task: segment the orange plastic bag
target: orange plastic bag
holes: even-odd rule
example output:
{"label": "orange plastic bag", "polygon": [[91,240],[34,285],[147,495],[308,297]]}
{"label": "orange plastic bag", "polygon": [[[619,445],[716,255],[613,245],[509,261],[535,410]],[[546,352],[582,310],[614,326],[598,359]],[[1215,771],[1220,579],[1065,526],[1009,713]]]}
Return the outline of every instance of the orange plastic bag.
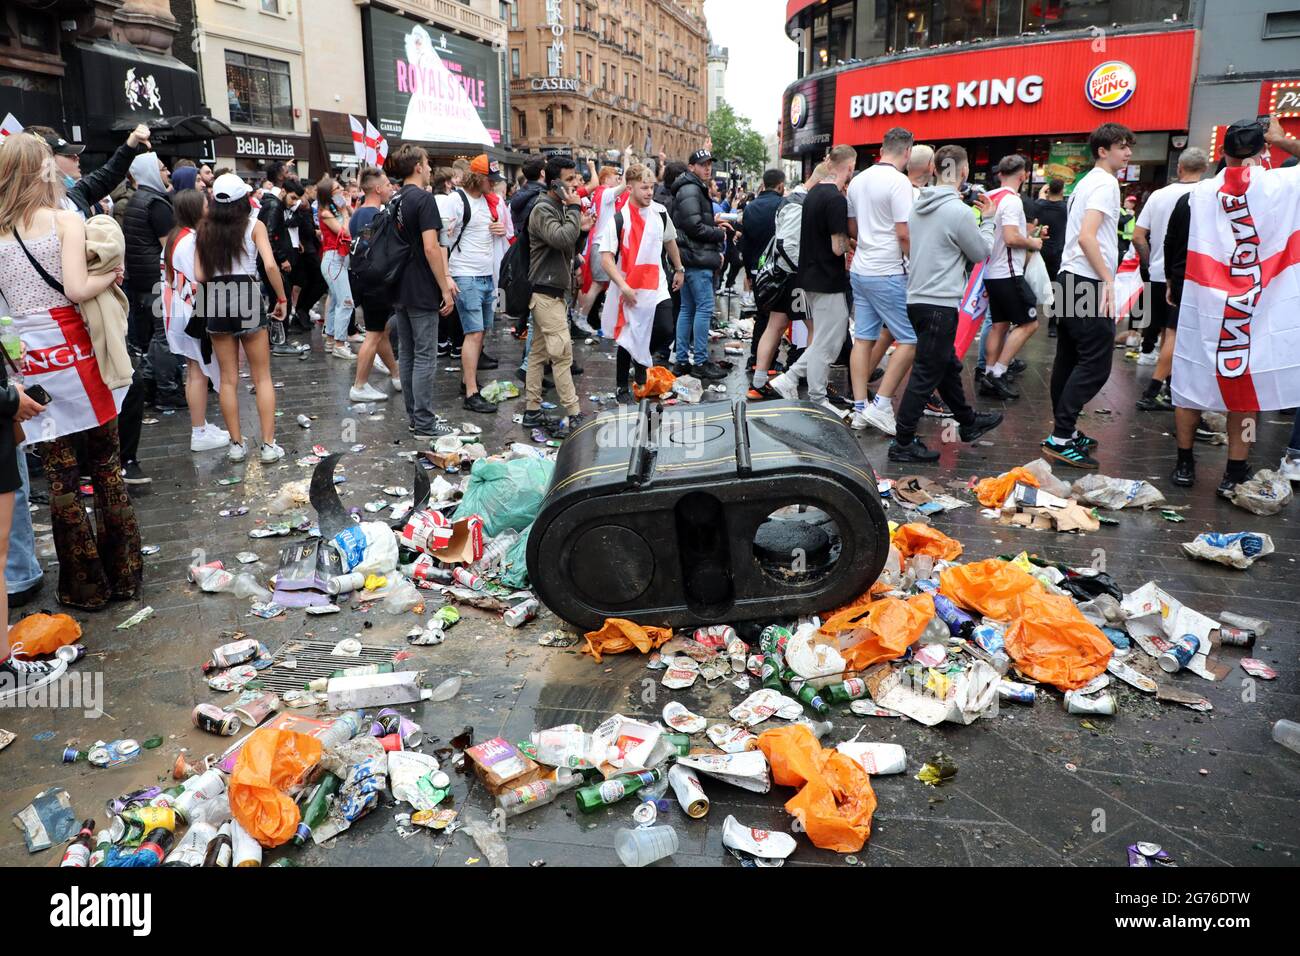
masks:
{"label": "orange plastic bag", "polygon": [[940,575],[941,593],[961,606],[979,611],[990,618],[1011,623],[1005,638],[1006,651],[1023,674],[1063,690],[1079,688],[1104,671],[1113,651],[1112,645],[1099,629],[1087,621],[1069,598],[1046,593],[1036,579],[1018,567],[996,558],[944,570]]}
{"label": "orange plastic bag", "polygon": [[898,550],[904,560],[918,554],[928,555],[940,560],[954,560],[962,554],[963,550],[961,543],[930,526],[917,523],[909,523],[898,528],[891,538],[891,542]]}
{"label": "orange plastic bag", "polygon": [[621,653],[634,649],[645,654],[667,642],[672,636],[671,628],[644,627],[625,619],[611,618],[606,620],[601,629],[584,634],[588,645],[582,651],[591,654],[596,662],[600,662],[603,654]]}
{"label": "orange plastic bag", "polygon": [[16,652],[18,658],[27,659],[53,654],[59,648],[75,642],[82,636],[82,630],[78,622],[66,614],[48,614],[38,612],[27,616],[12,626],[9,632],[10,645],[16,649],[21,646]]}
{"label": "orange plastic bag", "polygon": [[671,393],[675,382],[675,377],[670,370],[662,366],[652,366],[647,371],[646,381],[644,385],[633,385],[633,394],[639,400]]}
{"label": "orange plastic bag", "polygon": [[935,613],[933,598],[928,594],[921,593],[904,600],[896,598],[884,598],[872,604],[860,626],[866,629],[866,638],[840,652],[849,668],[861,670],[881,661],[897,659],[918,639]]}
{"label": "orange plastic bag", "polygon": [[856,762],[835,750],[823,748],[808,728],[798,723],[761,733],[757,742],[770,764],[774,782],[780,785],[801,788],[785,805],[785,809],[798,820],[815,846],[843,853],[859,852],[870,835],[872,818],[877,802],[869,777]]}
{"label": "orange plastic bag", "polygon": [[319,761],[322,751],[321,743],[313,736],[289,731],[264,728],[255,732],[241,748],[228,787],[232,815],[246,831],[265,847],[281,846],[293,837],[300,818],[298,807],[286,792],[303,777],[304,773]]}
{"label": "orange plastic bag", "polygon": [[1039,487],[1039,481],[1033,474],[1023,467],[1017,467],[995,478],[987,478],[978,482],[975,489],[977,498],[985,507],[1000,509],[1014,488],[1015,484],[1022,483],[1035,487]]}

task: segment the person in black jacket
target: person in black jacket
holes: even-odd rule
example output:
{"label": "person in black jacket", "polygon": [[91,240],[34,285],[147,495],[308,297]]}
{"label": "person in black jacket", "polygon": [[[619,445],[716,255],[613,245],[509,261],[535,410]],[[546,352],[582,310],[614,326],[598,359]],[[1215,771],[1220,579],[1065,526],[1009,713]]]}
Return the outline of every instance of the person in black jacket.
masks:
{"label": "person in black jacket", "polygon": [[[284,212],[284,186],[287,176],[284,162],[274,161],[266,166],[264,176],[269,186],[258,193],[258,219],[265,226],[274,258],[282,274],[282,281],[287,287],[293,267],[292,247],[286,228]],[[273,323],[271,330],[271,342],[283,345],[284,340],[282,324],[278,329]],[[263,274],[263,286],[269,289],[269,284]],[[305,328],[310,331],[310,321]]]}
{"label": "person in black jacket", "polygon": [[[745,205],[739,246],[746,273],[746,291],[752,291],[754,278],[759,269],[761,257],[775,234],[776,213],[784,198],[786,176],[782,170],[774,168],[766,171],[763,176],[763,190],[752,200]],[[768,324],[769,310],[757,309],[749,359],[746,372],[752,372],[756,362],[757,346]]]}
{"label": "person in black jacket", "polygon": [[24,131],[43,138],[53,151],[56,164],[64,178],[67,208],[77,211],[84,218],[104,212],[102,201],[125,180],[132,162],[138,155],[151,149],[149,128],[141,123],[132,131],[125,144],[117,149],[106,163],[83,178],[80,165],[80,156],[85,147],[68,141],[53,128],[42,126],[27,126]]}
{"label": "person in black jacket", "polygon": [[312,326],[311,309],[325,293],[326,285],[320,269],[320,245],[310,204],[306,199],[306,188],[295,179],[285,182],[282,218],[283,246],[291,264],[287,286],[299,288],[292,324],[298,330],[310,331]]}
{"label": "person in black jacket", "polygon": [[[1041,254],[1051,282],[1056,284],[1067,231],[1068,208],[1064,196],[1064,181],[1059,178],[1052,178],[1041,188],[1037,200],[1024,203],[1027,217],[1036,220],[1040,226],[1047,227]],[[1056,316],[1049,311],[1048,335],[1053,338],[1056,334]]]}
{"label": "person in black jacket", "polygon": [[678,234],[678,244],[686,274],[677,326],[675,375],[691,375],[702,380],[718,380],[726,377],[726,372],[708,357],[708,335],[714,311],[713,276],[722,264],[722,246],[732,228],[715,217],[707,183],[712,180],[713,158],[708,149],[699,149],[692,154],[688,168],[673,184],[672,218]]}

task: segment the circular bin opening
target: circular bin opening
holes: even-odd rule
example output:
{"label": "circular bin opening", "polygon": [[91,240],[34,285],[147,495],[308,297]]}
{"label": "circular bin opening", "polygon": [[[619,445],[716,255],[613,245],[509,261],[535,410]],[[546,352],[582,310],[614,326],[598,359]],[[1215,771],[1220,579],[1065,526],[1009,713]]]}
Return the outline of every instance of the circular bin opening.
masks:
{"label": "circular bin opening", "polygon": [[795,587],[817,583],[829,576],[842,551],[842,539],[839,527],[828,513],[812,504],[794,503],[773,511],[759,525],[754,538],[754,557],[764,572],[776,581]]}

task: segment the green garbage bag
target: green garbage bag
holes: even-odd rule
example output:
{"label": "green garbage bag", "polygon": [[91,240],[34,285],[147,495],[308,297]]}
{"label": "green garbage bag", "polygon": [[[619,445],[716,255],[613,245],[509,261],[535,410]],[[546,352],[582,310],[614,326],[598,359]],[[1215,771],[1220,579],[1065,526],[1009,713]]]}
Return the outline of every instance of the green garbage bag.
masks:
{"label": "green garbage bag", "polygon": [[526,562],[528,540],[532,527],[531,523],[520,535],[509,550],[503,562],[499,576],[499,582],[506,587],[520,589],[529,587],[529,578]]}
{"label": "green garbage bag", "polygon": [[540,508],[552,478],[554,462],[542,459],[521,458],[508,460],[481,459],[474,464],[463,498],[455,513],[457,519],[476,514],[482,518],[486,535],[493,537],[508,529],[522,531],[533,522]]}

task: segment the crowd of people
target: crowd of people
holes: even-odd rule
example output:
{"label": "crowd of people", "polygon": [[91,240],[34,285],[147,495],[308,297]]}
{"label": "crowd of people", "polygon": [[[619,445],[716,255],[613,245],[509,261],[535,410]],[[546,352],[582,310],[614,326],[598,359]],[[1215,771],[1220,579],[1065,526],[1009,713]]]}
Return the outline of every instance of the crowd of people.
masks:
{"label": "crowd of people", "polygon": [[[1122,125],[1104,123],[1088,137],[1093,168],[1070,186],[1050,179],[1031,197],[1032,166],[1023,155],[1001,156],[989,191],[974,183],[963,147],[918,145],[906,128],[886,132],[876,162],[860,170],[857,148],[837,145],[801,184],[770,168],[754,192],[716,177],[709,143],[682,160],[633,157],[601,165],[566,154],[529,158],[515,183],[485,154],[438,168],[420,145],[401,144],[380,167],[305,183],[281,162],[270,163],[258,188],[232,172],[184,160],[164,164],[141,125],[101,168],[82,176],[79,147],[49,128],[30,128],[0,144],[0,295],[13,326],[0,331],[8,365],[0,373],[0,485],[0,615],[31,598],[43,581],[29,515],[26,447],[34,450],[48,485],[62,604],[91,611],[138,595],[141,584],[140,536],[126,486],[150,482],[137,457],[144,407],[189,412],[192,452],[279,461],[272,356],[299,356],[318,336],[326,356],[355,365],[349,400],[380,403],[400,394],[411,434],[423,444],[453,433],[433,392],[440,359],[460,362],[460,403],[469,413],[497,414],[482,377],[502,365],[485,347],[499,315],[522,340],[523,426],[563,440],[587,417],[575,385],[574,336],[599,331],[617,344],[616,400],[629,403],[654,364],[708,383],[728,378],[730,363],[710,350],[716,302],[740,281],[756,315],[745,377],[749,401],[806,397],[860,429],[886,434],[890,461],[928,464],[941,456],[918,436],[925,415],[955,420],[960,441],[973,443],[1002,423],[1001,411],[975,409],[963,383],[964,352],[979,339],[974,390],[996,403],[1018,400],[1023,348],[1042,326],[1057,341],[1050,375],[1052,418],[1041,454],[1067,466],[1096,469],[1098,441],[1078,430],[1079,414],[1109,380],[1117,340],[1154,371],[1137,409],[1176,412],[1176,485],[1191,486],[1200,412],[1218,407],[1201,380],[1217,375],[1229,414],[1228,463],[1219,494],[1244,480],[1255,412],[1300,404],[1286,387],[1242,386],[1239,348],[1207,357],[1205,342],[1247,343],[1263,278],[1245,295],[1229,282],[1229,317],[1203,293],[1215,285],[1206,250],[1222,239],[1224,218],[1257,191],[1270,210],[1296,204],[1300,171],[1259,169],[1269,148],[1300,154],[1274,121],[1236,123],[1224,135],[1225,169],[1209,179],[1210,157],[1195,147],[1180,154],[1176,180],[1139,204],[1122,200],[1118,175],[1129,163],[1135,135]],[[63,665],[22,661],[0,635],[0,670],[19,684],[51,679]],[[259,424],[255,438],[244,435],[237,392],[241,360],[249,368]],[[1115,289],[1129,247],[1146,284],[1133,302],[1118,303]],[[1300,481],[1300,424],[1281,468]],[[78,495],[83,474],[94,488],[94,529]],[[833,368],[847,368],[848,396],[832,388]],[[209,391],[216,392],[222,426],[207,421]],[[558,415],[547,414],[544,389],[554,388]]]}

